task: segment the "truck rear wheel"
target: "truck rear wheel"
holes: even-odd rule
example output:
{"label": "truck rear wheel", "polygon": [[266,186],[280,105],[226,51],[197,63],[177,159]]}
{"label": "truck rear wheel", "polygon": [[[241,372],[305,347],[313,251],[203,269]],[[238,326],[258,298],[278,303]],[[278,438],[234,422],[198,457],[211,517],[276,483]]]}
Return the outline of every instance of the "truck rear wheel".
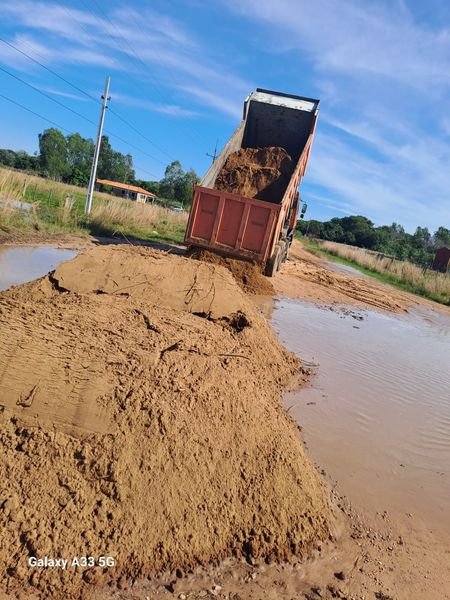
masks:
{"label": "truck rear wheel", "polygon": [[270,277],[274,276],[279,269],[283,259],[283,249],[281,243],[278,243],[275,248],[274,252],[271,256],[266,263],[265,271],[265,275]]}

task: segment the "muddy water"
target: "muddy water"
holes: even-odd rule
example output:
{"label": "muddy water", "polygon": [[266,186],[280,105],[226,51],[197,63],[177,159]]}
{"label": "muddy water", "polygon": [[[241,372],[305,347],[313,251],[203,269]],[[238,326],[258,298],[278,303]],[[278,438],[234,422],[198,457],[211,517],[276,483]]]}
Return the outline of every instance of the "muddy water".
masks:
{"label": "muddy water", "polygon": [[0,247],[0,290],[4,290],[13,285],[24,283],[42,276],[53,270],[59,264],[64,261],[73,258],[78,252],[71,250],[47,247]]}
{"label": "muddy water", "polygon": [[278,303],[273,316],[274,327],[287,347],[317,367],[310,387],[286,396],[286,407],[303,428],[303,434],[311,456],[339,485],[342,492],[352,500],[375,511],[388,510],[422,519],[425,526],[450,533],[450,318],[432,312],[405,316],[396,316],[369,311],[344,315],[312,304],[283,299]]}

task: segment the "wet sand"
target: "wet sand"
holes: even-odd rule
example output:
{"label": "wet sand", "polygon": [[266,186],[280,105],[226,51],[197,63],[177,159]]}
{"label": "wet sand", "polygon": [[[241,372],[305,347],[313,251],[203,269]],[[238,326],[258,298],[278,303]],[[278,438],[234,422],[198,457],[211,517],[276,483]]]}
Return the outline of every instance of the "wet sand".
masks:
{"label": "wet sand", "polygon": [[[184,572],[168,571],[152,581],[129,578],[119,580],[119,589],[98,585],[89,592],[91,598],[217,598],[238,600],[343,598],[360,600],[372,598],[409,600],[413,598],[438,599],[450,598],[449,551],[446,522],[445,471],[421,469],[433,463],[448,441],[447,412],[430,410],[441,391],[439,376],[433,373],[433,362],[421,364],[416,379],[409,377],[404,367],[398,377],[394,362],[383,363],[384,336],[377,338],[375,334],[384,332],[400,341],[397,319],[417,319],[429,323],[438,338],[445,338],[447,326],[445,307],[429,312],[435,304],[372,281],[361,283],[361,278],[329,269],[325,263],[296,246],[291,259],[272,281],[279,295],[314,301],[313,313],[303,314],[296,306],[292,322],[286,305],[282,306],[282,328],[277,326],[279,309],[275,310],[274,322],[284,342],[306,359],[306,366],[314,365],[310,387],[285,398],[288,414],[298,418],[310,454],[329,486],[334,500],[334,523],[331,541],[319,543],[308,561],[292,560],[288,563],[228,559],[215,566],[198,567]],[[403,426],[405,410],[416,429],[423,418],[422,413],[411,412],[411,397],[419,401],[424,396],[426,413],[433,417],[418,445],[384,428],[383,415],[390,408],[388,426],[400,428],[405,435],[412,428]],[[348,342],[368,333],[370,344],[366,353],[350,355],[334,344],[341,336],[341,326],[348,329]],[[402,356],[410,374],[416,370],[414,349],[419,343],[427,357],[427,343],[406,327],[412,357]],[[339,324],[334,331],[326,317],[316,320],[317,304]],[[437,396],[427,396],[429,376],[438,383]],[[391,388],[397,378],[404,393],[397,397]],[[271,299],[262,299],[266,315],[271,315]],[[316,348],[313,343],[321,333],[323,344]],[[376,411],[373,402],[380,399],[385,403]],[[360,391],[359,398],[351,395],[355,384]],[[332,445],[333,435],[338,437],[337,449]],[[396,320],[384,322],[386,313]],[[360,380],[352,381],[353,374],[362,375]],[[370,389],[374,381],[383,387]],[[432,519],[440,509],[442,518]],[[322,388],[331,384],[330,394]],[[329,355],[318,358],[323,349]],[[322,372],[329,382],[321,381]],[[373,306],[379,310],[372,317]],[[368,453],[366,442],[374,451]],[[445,487],[438,485],[441,477]]]}

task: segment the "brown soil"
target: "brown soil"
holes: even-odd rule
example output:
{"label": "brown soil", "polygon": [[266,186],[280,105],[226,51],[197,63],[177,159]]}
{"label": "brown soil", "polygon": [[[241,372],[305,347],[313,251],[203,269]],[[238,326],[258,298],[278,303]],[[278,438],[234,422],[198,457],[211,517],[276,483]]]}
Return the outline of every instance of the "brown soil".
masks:
{"label": "brown soil", "polygon": [[[319,476],[307,459],[295,425],[282,408],[281,393],[293,376],[305,377],[298,361],[281,347],[264,318],[254,308],[225,268],[149,250],[129,248],[96,248],[59,267],[53,275],[0,294],[0,444],[0,587],[9,597],[82,598],[111,580],[122,588],[136,578],[149,576],[163,569],[186,569],[232,555],[254,560],[282,560],[294,554],[304,558],[321,539],[328,539],[331,524],[328,494]],[[113,556],[114,568],[30,568],[29,556],[63,558]]]}
{"label": "brown soil", "polygon": [[366,278],[357,278],[332,271],[328,266],[327,262],[304,249],[300,242],[295,239],[289,252],[289,260],[283,264],[281,269],[273,279],[273,284],[277,294],[286,297],[299,298],[317,303],[332,304],[349,304],[359,307],[372,307],[393,312],[404,312],[411,303],[410,297],[416,297],[404,293],[391,286],[384,285],[377,281]]}
{"label": "brown soil", "polygon": [[85,249],[92,246],[96,241],[92,236],[78,233],[50,233],[26,229],[12,228],[7,231],[0,229],[0,245],[15,246],[28,245],[26,246],[34,245],[32,246],[50,245],[53,247],[71,249]]}
{"label": "brown soil", "polygon": [[410,307],[422,307],[450,315],[450,308],[417,295],[410,293],[368,277],[357,277],[332,271],[333,264],[309,252],[298,240],[294,240],[290,250],[287,262],[283,263],[281,269],[272,279],[276,294],[283,297],[297,298],[329,306],[334,305],[338,306],[349,305],[361,308],[367,307],[394,312],[408,312]]}
{"label": "brown soil", "polygon": [[223,257],[213,252],[203,250],[195,249],[188,255],[192,258],[213,264],[223,266],[229,270],[237,282],[244,291],[251,294],[264,295],[268,295],[272,296],[274,293],[274,289],[269,279],[263,275],[262,267],[256,263]]}
{"label": "brown soil", "polygon": [[296,561],[269,564],[258,562],[253,565],[230,558],[216,566],[198,569],[179,578],[175,572],[162,574],[157,580],[136,582],[131,590],[112,593],[104,587],[93,596],[96,600],[122,600],[146,598],[153,600],[168,600],[172,599],[197,600],[338,600],[448,600],[450,596],[450,578],[448,572],[448,546],[442,545],[437,546],[432,532],[411,528],[412,516],[405,516],[403,521],[395,520],[385,511],[372,515],[354,509],[348,501],[333,492],[334,499],[339,508],[337,539],[319,545],[314,553],[314,557],[306,562]]}
{"label": "brown soil", "polygon": [[266,148],[251,148],[241,149],[231,154],[227,159],[216,179],[215,188],[219,190],[224,190],[237,195],[275,202],[279,202],[287,187],[294,167],[293,161],[287,152],[282,147],[268,147]]}

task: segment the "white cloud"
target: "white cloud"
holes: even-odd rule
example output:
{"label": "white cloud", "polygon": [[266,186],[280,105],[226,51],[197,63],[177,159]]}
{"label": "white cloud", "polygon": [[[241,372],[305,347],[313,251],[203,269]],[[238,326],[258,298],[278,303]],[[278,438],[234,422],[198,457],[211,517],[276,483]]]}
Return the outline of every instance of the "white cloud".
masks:
{"label": "white cloud", "polygon": [[386,76],[409,86],[421,88],[425,83],[450,84],[450,74],[448,68],[450,56],[450,35],[448,30],[433,31],[415,23],[404,5],[392,2],[364,3],[354,0],[339,2],[332,0],[318,0],[314,2],[279,0],[275,3],[271,0],[231,0],[231,5],[236,11],[266,23],[286,33],[290,33],[294,44],[313,58],[317,67],[327,72],[332,71],[358,78],[361,73]]}
{"label": "white cloud", "polygon": [[116,101],[123,104],[136,107],[171,116],[178,117],[188,117],[199,116],[198,112],[184,108],[174,104],[161,104],[153,102],[149,100],[138,98],[124,94],[114,92],[112,95],[112,102]]}
{"label": "white cloud", "polygon": [[219,93],[215,93],[199,87],[184,85],[186,86],[179,86],[180,90],[192,96],[202,103],[227,114],[238,120],[242,118],[242,108],[240,104],[238,104],[236,100],[230,100],[226,98],[225,94]]}
{"label": "white cloud", "polygon": [[[450,204],[447,197],[450,186],[448,137],[450,129],[447,113],[450,89],[450,30],[441,25],[432,26],[415,20],[407,4],[401,1],[360,2],[356,0],[318,0],[314,2],[282,0],[231,0],[231,4],[223,0],[222,4],[249,18],[253,27],[263,26],[271,48],[279,39],[287,61],[297,57],[310,62],[316,79],[314,84],[322,93],[321,115],[306,181],[321,189],[324,197],[336,199],[345,210],[349,208],[378,222],[400,221],[411,230],[420,223],[435,227],[450,222]],[[282,41],[289,38],[288,48]]]}
{"label": "white cloud", "polygon": [[72,93],[60,90],[52,87],[46,86],[35,85],[35,87],[46,93],[62,97],[76,100],[84,102],[88,100],[87,97]]}
{"label": "white cloud", "polygon": [[[182,116],[194,116],[198,111],[189,106],[179,106],[174,98],[181,89],[183,100],[209,106],[234,118],[240,111],[230,98],[239,98],[240,102],[252,87],[248,82],[237,76],[222,64],[218,64],[210,55],[210,51],[201,45],[183,24],[146,6],[138,12],[129,6],[124,6],[113,9],[101,6],[102,15],[95,7],[90,11],[84,11],[49,2],[25,0],[14,4],[4,0],[0,0],[0,8],[5,18],[25,27],[39,37],[38,42],[29,34],[22,43],[35,45],[34,51],[28,52],[49,62],[101,67],[121,71],[135,79],[136,87],[142,88],[142,77],[147,78],[159,100],[153,104],[153,111]],[[16,68],[26,68],[25,61],[15,57]],[[14,60],[14,50],[9,50],[9,58]],[[46,35],[44,46],[41,36]],[[195,90],[197,84],[201,90]]]}

